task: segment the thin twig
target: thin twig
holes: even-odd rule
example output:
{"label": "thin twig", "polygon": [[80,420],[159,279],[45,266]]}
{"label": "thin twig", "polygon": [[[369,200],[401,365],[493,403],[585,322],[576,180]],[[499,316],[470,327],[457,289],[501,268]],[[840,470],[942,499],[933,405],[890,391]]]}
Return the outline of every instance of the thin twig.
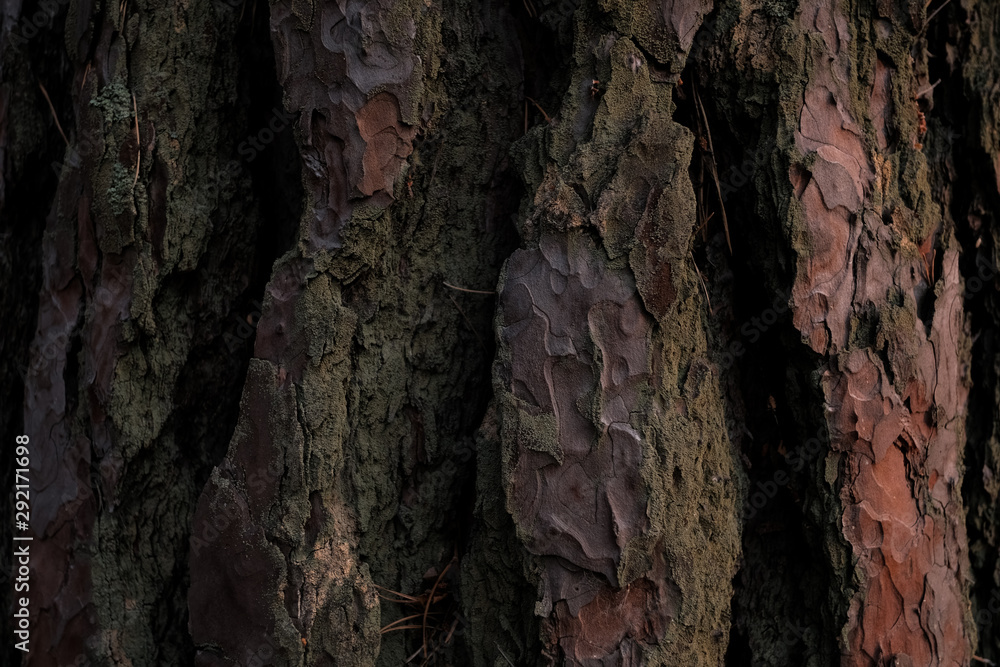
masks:
{"label": "thin twig", "polygon": [[446,645],[448,645],[456,629],[459,622],[458,616],[456,615],[449,632],[444,639],[443,642]]}
{"label": "thin twig", "polygon": [[82,80],[80,90],[82,91],[83,89],[89,74],[89,72],[91,68],[91,64],[92,63],[88,62],[86,67],[84,76]]}
{"label": "thin twig", "polygon": [[44,86],[39,82],[40,89],[48,104],[49,108],[58,130],[68,148],[69,143],[56,114],[54,107],[48,94]]}
{"label": "thin twig", "polygon": [[440,156],[444,145],[443,141],[438,147],[432,167],[430,178],[425,190],[430,196],[432,186],[433,186]]}
{"label": "thin twig", "polygon": [[730,255],[733,254],[727,217],[724,203],[714,155],[714,147],[710,131],[708,125],[708,119],[698,93],[696,84],[694,79],[692,79],[692,87],[695,103],[703,119],[708,146],[709,150],[711,171],[716,187],[725,234]]}
{"label": "thin twig", "polygon": [[[422,667],[428,664],[430,657],[434,655],[440,648],[441,644],[437,644],[433,649],[428,655],[425,655],[424,660],[420,663]],[[421,647],[416,650],[410,657],[405,660],[404,664],[408,664],[414,660],[424,649]]]}
{"label": "thin twig", "polygon": [[417,651],[408,658],[405,660],[404,664],[408,664],[414,660],[423,650],[423,648],[418,648]]}
{"label": "thin twig", "polygon": [[488,291],[465,288],[453,285],[447,282],[442,281],[444,285],[452,289],[464,292],[491,295],[495,295],[496,291]]}
{"label": "thin twig", "polygon": [[924,88],[917,92],[914,99],[916,100],[927,95],[927,94],[932,93],[935,87],[941,83],[940,79],[933,84],[932,84]]}
{"label": "thin twig", "polygon": [[711,216],[705,216],[704,197],[705,164],[703,160],[699,160],[698,185],[696,192],[696,201],[697,213],[703,221],[702,225],[695,232],[701,231],[703,241],[707,242],[708,236],[707,224]]}
{"label": "thin twig", "polygon": [[433,648],[421,664],[421,667],[425,667],[425,666],[430,664],[430,659],[439,651],[441,647],[441,643],[439,643],[433,647]]}
{"label": "thin twig", "polygon": [[713,212],[707,216],[699,227],[695,230],[695,234],[696,234],[707,226],[708,223],[714,215],[714,212]]}
{"label": "thin twig", "polygon": [[973,659],[981,662],[992,667],[996,667],[994,666],[997,664],[990,660],[977,656],[973,655],[972,658]]}

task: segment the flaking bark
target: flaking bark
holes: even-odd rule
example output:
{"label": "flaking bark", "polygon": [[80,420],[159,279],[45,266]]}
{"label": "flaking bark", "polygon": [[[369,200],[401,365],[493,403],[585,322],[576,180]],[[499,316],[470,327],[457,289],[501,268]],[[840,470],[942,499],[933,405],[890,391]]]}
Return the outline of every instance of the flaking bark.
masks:
{"label": "flaking bark", "polygon": [[968,665],[974,656],[1000,660],[1000,611],[997,287],[1000,168],[998,6],[985,1],[733,0],[528,0],[502,4],[465,0],[376,0],[369,2],[24,3],[4,1],[0,31],[0,260],[1,362],[13,381],[0,388],[4,456],[19,432],[32,438],[32,653],[24,664],[397,665],[407,660],[476,665]]}

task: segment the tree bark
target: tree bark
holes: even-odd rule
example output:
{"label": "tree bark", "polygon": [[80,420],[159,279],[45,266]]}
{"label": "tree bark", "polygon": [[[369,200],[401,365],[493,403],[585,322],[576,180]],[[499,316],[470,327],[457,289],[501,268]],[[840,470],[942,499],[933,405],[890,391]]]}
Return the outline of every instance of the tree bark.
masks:
{"label": "tree bark", "polygon": [[[1000,660],[1000,294],[1000,4],[982,1],[850,0],[527,0],[503,4],[466,0],[127,2],[5,2],[0,30],[0,280],[3,455],[13,461],[17,434],[30,438],[30,531],[5,521],[3,539],[30,535],[30,654],[10,647],[8,662],[35,665],[746,665],[941,666]],[[18,609],[15,559],[4,562],[8,607]]]}

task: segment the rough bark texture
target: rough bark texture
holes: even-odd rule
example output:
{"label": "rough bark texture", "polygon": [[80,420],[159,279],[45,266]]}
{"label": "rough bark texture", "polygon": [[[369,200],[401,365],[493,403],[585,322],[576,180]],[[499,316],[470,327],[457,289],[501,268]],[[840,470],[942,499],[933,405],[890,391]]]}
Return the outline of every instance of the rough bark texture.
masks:
{"label": "rough bark texture", "polygon": [[[925,664],[965,664],[969,658],[964,599],[967,573],[959,467],[966,395],[967,337],[963,320],[958,255],[952,228],[931,198],[913,101],[928,79],[920,73],[927,52],[914,42],[922,23],[889,6],[866,15],[870,31],[850,33],[845,7],[801,6],[797,21],[788,26],[796,38],[789,51],[805,64],[803,85],[789,85],[789,97],[802,100],[778,116],[778,142],[788,146],[788,203],[784,216],[797,268],[791,290],[793,323],[813,352],[821,355],[820,372],[832,450],[822,463],[837,476],[832,486],[842,506],[837,519],[854,561],[856,585],[846,594],[847,622],[843,630],[852,665],[891,658]],[[885,109],[896,100],[891,117]]]}
{"label": "rough bark texture", "polygon": [[[16,433],[31,437],[31,655],[4,654],[29,665],[719,665],[968,666],[975,657],[1000,661],[1000,222],[1000,4],[983,0],[543,0],[201,1],[181,3],[0,0],[0,320],[2,455],[10,460]],[[6,596],[13,565],[3,559]]]}

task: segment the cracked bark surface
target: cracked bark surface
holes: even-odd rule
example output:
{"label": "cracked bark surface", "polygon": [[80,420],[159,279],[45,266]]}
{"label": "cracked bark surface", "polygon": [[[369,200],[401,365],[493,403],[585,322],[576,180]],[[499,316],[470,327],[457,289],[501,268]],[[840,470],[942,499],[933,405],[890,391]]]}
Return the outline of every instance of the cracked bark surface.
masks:
{"label": "cracked bark surface", "polygon": [[0,313],[0,363],[12,381],[0,388],[4,457],[22,431],[32,444],[32,654],[4,656],[29,665],[396,665],[426,659],[468,665],[969,665],[975,656],[1000,661],[997,394],[997,222],[1000,207],[997,6],[981,0],[928,3],[906,0],[531,0],[498,4],[467,0],[375,0],[97,4],[0,1]]}
{"label": "cracked bark surface", "polygon": [[[804,7],[799,18],[810,60],[818,65],[810,70],[793,139],[800,158],[812,164],[791,167],[791,183],[800,205],[805,239],[813,251],[802,257],[792,290],[793,322],[814,351],[830,358],[822,379],[833,453],[841,455],[838,466],[843,533],[853,552],[862,583],[851,598],[846,628],[851,665],[863,665],[887,656],[917,664],[964,664],[970,659],[964,600],[967,573],[967,546],[960,489],[960,462],[968,384],[967,330],[963,319],[958,254],[951,226],[935,216],[927,187],[914,193],[926,208],[919,213],[892,198],[893,152],[913,150],[908,159],[921,161],[916,133],[900,132],[902,145],[890,152],[884,138],[895,123],[883,111],[892,92],[895,69],[877,61],[868,114],[879,140],[877,150],[865,147],[861,128],[851,111],[851,40],[847,17],[831,5]],[[851,330],[875,307],[875,341],[851,341]],[[930,323],[916,316],[927,299],[933,303]],[[881,28],[875,43],[892,41],[894,28]],[[882,9],[877,20],[892,20],[892,10]],[[938,265],[929,254],[936,245],[942,256]]]}
{"label": "cracked bark surface", "polygon": [[[786,181],[761,198],[782,219],[787,246],[793,325],[815,358],[830,449],[820,460],[815,493],[835,493],[838,503],[814,500],[810,511],[835,522],[822,538],[833,576],[846,584],[830,600],[834,627],[842,617],[840,664],[968,664],[976,640],[967,599],[971,581],[962,490],[963,459],[972,357],[956,220],[947,206],[957,178],[943,166],[954,147],[932,139],[925,124],[936,99],[929,73],[928,16],[903,3],[877,3],[877,7],[819,2],[799,5],[794,20],[774,25],[784,44],[776,50],[772,72],[800,71],[799,80],[780,79],[776,93],[782,104],[773,117],[780,157],[767,164],[767,176],[786,170]],[[936,43],[954,59],[958,46],[955,32]],[[818,642],[807,642],[806,655],[822,655]],[[767,74],[757,74],[752,84],[766,85]]]}

